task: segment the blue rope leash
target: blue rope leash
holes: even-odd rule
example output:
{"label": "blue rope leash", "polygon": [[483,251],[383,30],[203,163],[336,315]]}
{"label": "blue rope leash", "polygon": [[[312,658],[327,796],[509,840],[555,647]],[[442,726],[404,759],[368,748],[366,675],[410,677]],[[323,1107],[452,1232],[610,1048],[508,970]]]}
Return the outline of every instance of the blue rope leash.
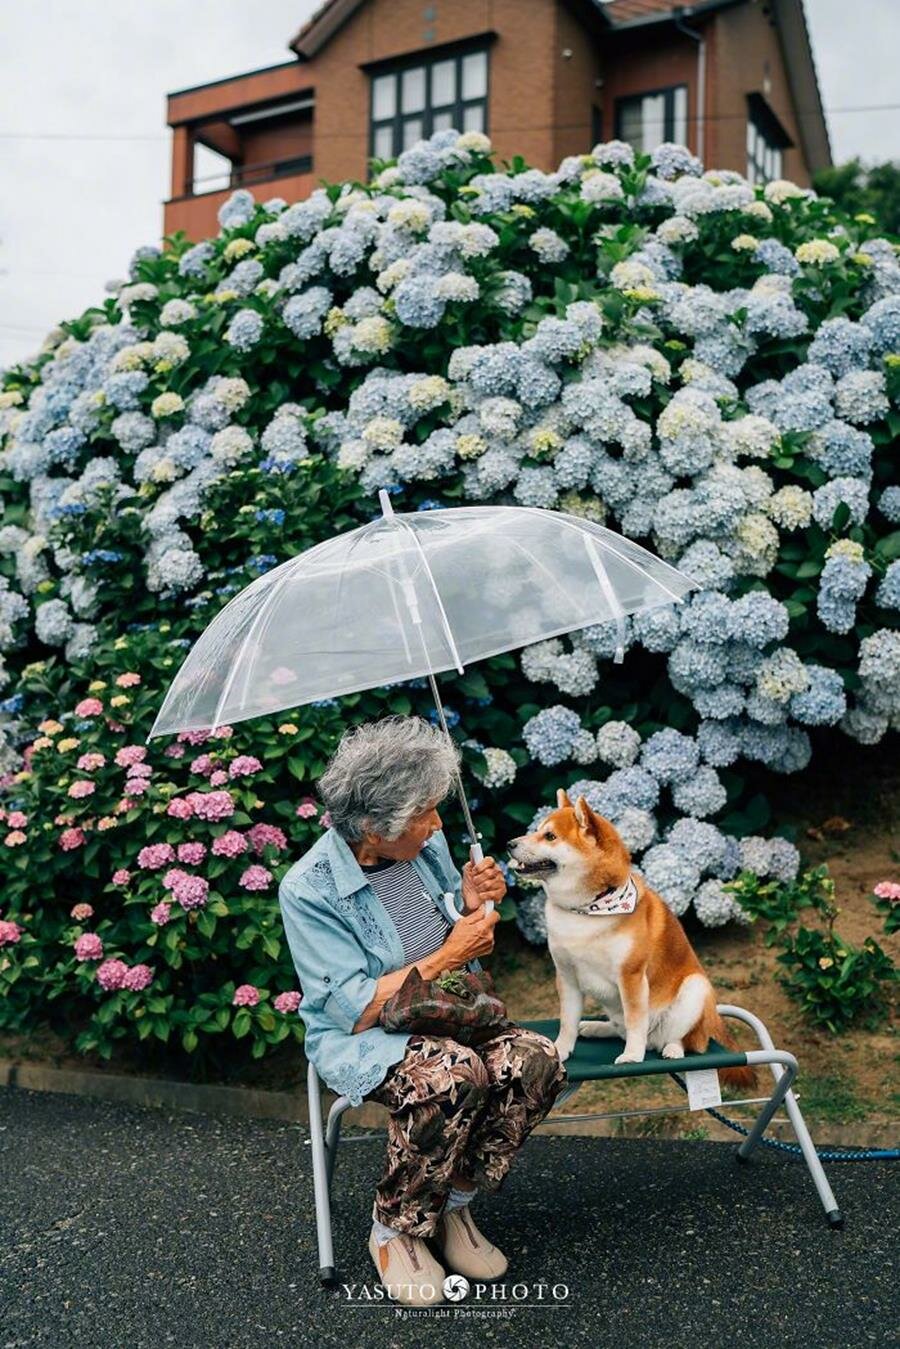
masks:
{"label": "blue rope leash", "polygon": [[[820,1161],[839,1162],[883,1160],[900,1160],[900,1148],[890,1149],[815,1150]],[[802,1149],[797,1145],[763,1137],[758,1145],[789,1154],[797,1158],[803,1158]],[[748,1136],[750,1130],[711,1107],[707,1107],[706,1112],[725,1126],[744,1136]],[[672,1076],[685,1093],[687,1090],[685,1080],[673,1072]]]}

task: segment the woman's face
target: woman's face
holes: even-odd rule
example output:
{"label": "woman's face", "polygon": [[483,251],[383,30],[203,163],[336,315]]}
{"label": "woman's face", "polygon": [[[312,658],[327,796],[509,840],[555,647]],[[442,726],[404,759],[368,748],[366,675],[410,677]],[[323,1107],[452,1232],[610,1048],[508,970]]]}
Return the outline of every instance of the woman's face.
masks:
{"label": "woman's face", "polygon": [[432,834],[442,829],[442,821],[437,809],[437,802],[431,802],[411,819],[403,833],[393,840],[388,840],[377,834],[367,836],[372,846],[380,856],[397,860],[413,860],[419,853],[422,847]]}

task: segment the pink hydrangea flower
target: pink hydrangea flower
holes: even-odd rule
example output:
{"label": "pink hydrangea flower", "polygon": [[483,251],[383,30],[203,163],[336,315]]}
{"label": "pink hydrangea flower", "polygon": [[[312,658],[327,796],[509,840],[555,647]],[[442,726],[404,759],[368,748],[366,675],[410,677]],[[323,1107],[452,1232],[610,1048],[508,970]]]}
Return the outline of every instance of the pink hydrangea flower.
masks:
{"label": "pink hydrangea flower", "polygon": [[133,687],[138,685],[142,682],[140,674],[133,672],[125,672],[116,677],[115,684],[120,687]]}
{"label": "pink hydrangea flower", "polygon": [[234,735],[233,727],[229,725],[223,725],[212,731],[212,737],[216,739],[229,739]]}
{"label": "pink hydrangea flower", "polygon": [[296,1012],[301,1002],[301,996],[299,992],[293,991],[287,991],[280,994],[274,999],[273,1004],[275,1010],[284,1014],[288,1014]]}
{"label": "pink hydrangea flower", "polygon": [[61,849],[65,851],[70,851],[82,846],[85,842],[85,835],[83,829],[78,827],[65,829],[60,835],[59,842]]}
{"label": "pink hydrangea flower", "polygon": [[892,900],[900,900],[900,883],[888,881],[883,881],[875,885],[874,890],[874,894],[879,898]]}
{"label": "pink hydrangea flower", "polygon": [[258,891],[267,890],[273,879],[272,873],[262,866],[257,864],[252,864],[241,875],[239,884],[248,891]]}
{"label": "pink hydrangea flower", "polygon": [[96,784],[90,779],[75,780],[68,788],[67,795],[74,799],[81,799],[91,795],[96,791]]}
{"label": "pink hydrangea flower", "polygon": [[171,912],[171,905],[165,901],[160,901],[151,911],[150,916],[151,922],[159,926],[163,926],[169,921]]}
{"label": "pink hydrangea flower", "polygon": [[310,799],[306,799],[300,803],[295,813],[298,817],[306,819],[315,817],[318,813],[318,809],[315,803]]}
{"label": "pink hydrangea flower", "polygon": [[137,858],[137,864],[142,869],[156,870],[175,860],[175,850],[171,844],[166,842],[162,842],[144,846],[139,852]]}
{"label": "pink hydrangea flower", "polygon": [[330,828],[332,824],[332,819],[330,811],[325,811],[321,817],[319,823],[324,828]]}
{"label": "pink hydrangea flower", "polygon": [[101,938],[95,933],[86,933],[75,939],[74,948],[76,958],[82,961],[103,959],[103,944]]}
{"label": "pink hydrangea flower", "polygon": [[208,731],[196,730],[194,731],[182,731],[178,733],[177,740],[194,746],[203,744],[209,739],[209,735]]}
{"label": "pink hydrangea flower", "polygon": [[192,773],[208,776],[214,769],[215,765],[210,753],[205,753],[198,756],[191,762],[190,769]]}
{"label": "pink hydrangea flower", "polygon": [[163,883],[167,889],[171,890],[176,901],[186,910],[202,906],[206,903],[209,887],[208,881],[201,877],[187,873],[177,868],[173,868],[168,871],[163,879]]}
{"label": "pink hydrangea flower", "polygon": [[125,782],[125,790],[129,795],[140,796],[146,793],[150,788],[151,784],[144,778],[133,778]]}
{"label": "pink hydrangea flower", "polygon": [[176,796],[170,799],[166,812],[168,815],[182,820],[194,817],[194,805],[186,798]]}
{"label": "pink hydrangea flower", "polygon": [[287,846],[287,839],[282,829],[276,826],[262,822],[258,822],[247,831],[247,837],[255,852],[261,854],[265,846],[271,846],[278,850],[284,850]]}
{"label": "pink hydrangea flower", "polygon": [[180,759],[184,757],[185,753],[184,747],[176,743],[171,744],[165,749],[164,754],[168,757],[176,759]]}
{"label": "pink hydrangea flower", "polygon": [[0,947],[17,943],[23,934],[24,929],[20,925],[13,921],[9,920],[0,920]]}
{"label": "pink hydrangea flower", "polygon": [[122,732],[126,729],[123,723],[107,718],[107,725],[110,730],[118,733]]}
{"label": "pink hydrangea flower", "polygon": [[4,841],[5,845],[11,847],[21,845],[27,841],[27,835],[20,830],[13,830],[6,835]]}
{"label": "pink hydrangea flower", "polygon": [[77,921],[85,921],[93,915],[93,907],[88,903],[83,902],[75,904],[70,912],[70,916]]}
{"label": "pink hydrangea flower", "polygon": [[223,769],[215,769],[210,775],[209,782],[212,787],[221,787],[229,781],[228,773]]}
{"label": "pink hydrangea flower", "polygon": [[87,718],[103,714],[103,705],[101,701],[94,697],[87,697],[77,703],[74,710],[77,717],[82,718]]}
{"label": "pink hydrangea flower", "polygon": [[199,818],[214,822],[230,817],[234,812],[234,801],[228,791],[212,791],[206,792],[196,791],[188,794],[185,799],[191,806],[194,812]]}
{"label": "pink hydrangea flower", "polygon": [[122,987],[134,991],[141,991],[149,986],[154,977],[151,967],[145,964],[136,964],[126,971],[122,981]]}
{"label": "pink hydrangea flower", "polygon": [[231,778],[254,774],[262,770],[263,765],[259,759],[250,755],[239,755],[230,763],[228,772]]}
{"label": "pink hydrangea flower", "polygon": [[128,772],[127,776],[131,779],[138,778],[150,778],[153,774],[153,769],[151,765],[145,762],[141,762],[129,766]]}
{"label": "pink hydrangea flower", "polygon": [[12,810],[5,819],[11,829],[21,829],[27,826],[28,822],[28,816],[20,810]]}
{"label": "pink hydrangea flower", "polygon": [[99,752],[92,752],[83,753],[77,760],[77,768],[82,771],[91,772],[104,766],[106,762],[105,755]]}
{"label": "pink hydrangea flower", "polygon": [[112,875],[112,882],[117,885],[126,885],[130,882],[131,874],[129,870],[123,868],[119,868]]}
{"label": "pink hydrangea flower", "polygon": [[233,1005],[238,1006],[255,1006],[259,1003],[260,997],[259,990],[254,986],[249,984],[245,984],[238,987],[235,991],[233,998]]}
{"label": "pink hydrangea flower", "polygon": [[122,961],[118,959],[108,959],[99,966],[96,972],[96,980],[105,991],[115,991],[123,986],[124,979],[128,972],[128,966]]}
{"label": "pink hydrangea flower", "polygon": [[204,860],[207,850],[205,845],[198,841],[187,841],[178,845],[177,852],[177,857],[180,862],[190,865],[199,865]]}
{"label": "pink hydrangea flower", "polygon": [[121,767],[127,767],[131,765],[139,763],[146,758],[147,750],[146,746],[138,745],[128,745],[120,748],[115,755],[115,763]]}
{"label": "pink hydrangea flower", "polygon": [[248,844],[243,834],[235,830],[230,830],[213,840],[211,850],[214,855],[232,858],[239,856],[247,851]]}

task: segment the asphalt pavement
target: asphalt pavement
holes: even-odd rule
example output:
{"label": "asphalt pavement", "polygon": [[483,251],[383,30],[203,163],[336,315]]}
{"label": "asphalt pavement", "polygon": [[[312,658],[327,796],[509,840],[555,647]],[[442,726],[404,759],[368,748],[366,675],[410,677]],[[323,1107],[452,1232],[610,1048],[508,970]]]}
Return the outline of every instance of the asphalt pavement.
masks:
{"label": "asphalt pavement", "polygon": [[739,1168],[732,1147],[716,1143],[532,1136],[497,1195],[477,1197],[473,1211],[480,1225],[508,1254],[511,1269],[500,1284],[417,1316],[379,1300],[367,1247],[372,1189],[382,1166],[383,1140],[348,1141],[338,1157],[334,1233],[340,1287],[326,1292],[318,1282],[308,1132],[299,1125],[150,1109],[10,1088],[0,1090],[0,1347],[47,1345],[97,1349],[239,1349],[291,1343],[306,1346],[452,1346],[457,1349],[504,1339],[518,1348],[721,1349],[790,1346],[830,1349],[895,1344],[900,1315],[894,1259],[900,1214],[896,1164],[849,1164],[829,1169],[847,1227],[830,1231],[804,1167],[772,1154]]}

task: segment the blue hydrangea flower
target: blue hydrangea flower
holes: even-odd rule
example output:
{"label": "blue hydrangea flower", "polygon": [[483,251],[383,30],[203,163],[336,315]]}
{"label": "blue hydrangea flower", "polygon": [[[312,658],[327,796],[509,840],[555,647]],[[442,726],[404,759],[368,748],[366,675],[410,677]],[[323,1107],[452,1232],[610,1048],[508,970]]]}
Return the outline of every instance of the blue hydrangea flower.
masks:
{"label": "blue hydrangea flower", "polygon": [[672,794],[673,803],[678,810],[702,819],[715,814],[723,808],[727,799],[727,793],[715,769],[708,765],[700,765],[687,780],[680,781],[673,787]]}
{"label": "blue hydrangea flower", "polygon": [[677,916],[685,914],[700,883],[701,875],[699,867],[688,857],[669,843],[657,843],[647,850],[641,859],[640,869],[648,885],[661,897]]}
{"label": "blue hydrangea flower", "polygon": [[554,705],[542,710],[526,722],[523,728],[523,738],[530,754],[542,764],[550,766],[560,763],[570,757],[575,740],[581,729],[581,722],[577,713],[561,705]]}
{"label": "blue hydrangea flower", "polygon": [[900,609],[900,559],[896,559],[889,564],[882,579],[879,584],[875,594],[876,602],[883,608]]}
{"label": "blue hydrangea flower", "polygon": [[624,721],[611,720],[605,723],[596,733],[596,742],[599,758],[613,768],[625,768],[635,763],[641,746],[640,734]]}
{"label": "blue hydrangea flower", "polygon": [[224,334],[224,340],[241,353],[247,352],[257,345],[262,335],[264,324],[263,316],[255,310],[249,309],[243,309],[236,312]]}
{"label": "blue hydrangea flower", "polygon": [[758,590],[749,592],[732,603],[729,615],[729,634],[733,639],[741,641],[761,650],[772,641],[781,641],[787,636],[789,625],[789,613],[784,605],[764,591]]}
{"label": "blue hydrangea flower", "polygon": [[641,766],[662,784],[667,785],[673,782],[683,782],[695,772],[700,760],[700,752],[694,740],[668,726],[649,737],[641,747]]}

